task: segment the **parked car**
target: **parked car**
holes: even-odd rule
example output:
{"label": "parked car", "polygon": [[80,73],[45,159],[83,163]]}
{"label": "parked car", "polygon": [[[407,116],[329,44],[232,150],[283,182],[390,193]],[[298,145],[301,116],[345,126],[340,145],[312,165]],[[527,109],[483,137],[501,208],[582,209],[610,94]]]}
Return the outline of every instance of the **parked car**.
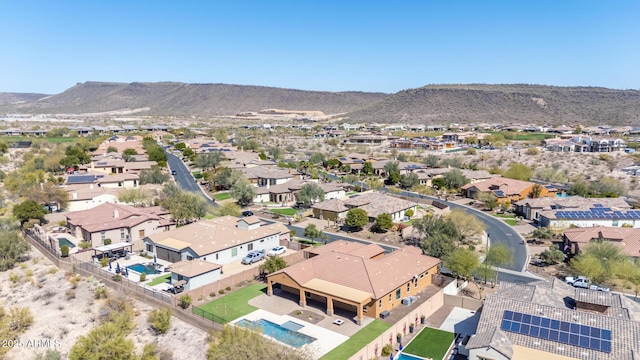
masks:
{"label": "parked car", "polygon": [[566,277],[565,282],[575,287],[593,290],[600,291],[610,291],[609,287],[603,285],[593,284],[587,277],[583,276],[576,277]]}
{"label": "parked car", "polygon": [[264,259],[265,255],[265,250],[262,250],[258,251],[253,251],[247,254],[242,260],[242,264],[251,264],[259,261]]}
{"label": "parked car", "polygon": [[244,217],[252,216],[255,214],[251,211],[244,211],[240,214]]}
{"label": "parked car", "polygon": [[281,255],[285,253],[286,252],[286,248],[283,246],[279,246],[272,248],[267,254],[268,256],[272,256]]}
{"label": "parked car", "polygon": [[172,170],[171,173],[173,175],[177,175],[177,171],[176,170]]}
{"label": "parked car", "polygon": [[602,285],[595,284],[591,284],[590,287],[591,290],[601,291],[608,292],[610,291],[610,288],[606,286]]}

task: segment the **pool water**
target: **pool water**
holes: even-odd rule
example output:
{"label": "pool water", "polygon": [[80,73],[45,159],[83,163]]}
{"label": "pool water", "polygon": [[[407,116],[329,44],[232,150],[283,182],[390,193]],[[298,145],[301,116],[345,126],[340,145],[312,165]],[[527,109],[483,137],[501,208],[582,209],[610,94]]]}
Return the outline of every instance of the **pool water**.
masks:
{"label": "pool water", "polygon": [[[256,321],[250,321],[246,319],[242,319],[235,324],[237,325],[259,331],[268,336],[278,341],[297,348],[315,341],[316,339],[307,335],[294,331],[288,329],[284,327],[264,319],[260,319]],[[292,323],[298,325],[297,323]]]}
{"label": "pool water", "polygon": [[57,238],[59,243],[59,246],[62,247],[63,245],[67,245],[70,248],[74,248],[75,246],[74,244],[67,239],[65,238]]}
{"label": "pool water", "polygon": [[292,321],[288,321],[279,326],[292,331],[298,331],[304,327],[305,326]]}
{"label": "pool water", "polygon": [[135,264],[127,267],[130,270],[140,273],[145,273],[148,275],[154,274],[158,274],[159,272],[152,266],[150,266],[142,264]]}
{"label": "pool water", "polygon": [[394,359],[397,360],[422,360],[423,358],[403,353],[401,353]]}

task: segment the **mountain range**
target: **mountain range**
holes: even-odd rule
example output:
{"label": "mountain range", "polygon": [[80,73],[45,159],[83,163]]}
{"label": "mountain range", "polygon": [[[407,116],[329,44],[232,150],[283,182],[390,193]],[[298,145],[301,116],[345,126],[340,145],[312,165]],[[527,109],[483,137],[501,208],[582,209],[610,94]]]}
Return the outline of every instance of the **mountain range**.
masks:
{"label": "mountain range", "polygon": [[214,117],[275,108],[288,110],[321,111],[326,114],[339,114],[349,122],[412,123],[435,124],[480,122],[510,124],[514,123],[607,125],[640,125],[640,90],[618,90],[595,87],[562,87],[524,84],[504,85],[473,84],[469,85],[430,85],[393,94],[362,92],[332,92],[299,90],[257,86],[217,84],[193,84],[169,82],[149,83],[128,83],[86,82],[76,85],[57,95],[11,93],[0,93],[0,113],[53,114],[75,114],[130,110],[135,110],[141,115]]}

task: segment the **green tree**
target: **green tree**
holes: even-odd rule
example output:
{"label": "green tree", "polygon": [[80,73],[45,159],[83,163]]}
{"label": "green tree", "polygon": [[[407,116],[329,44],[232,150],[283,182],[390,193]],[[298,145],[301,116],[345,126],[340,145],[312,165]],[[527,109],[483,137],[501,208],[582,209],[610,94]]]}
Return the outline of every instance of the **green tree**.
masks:
{"label": "green tree", "polygon": [[407,189],[411,188],[417,184],[421,183],[420,182],[418,175],[415,173],[411,172],[409,173],[401,176],[401,178],[400,183],[403,188]]}
{"label": "green tree", "polygon": [[26,240],[19,236],[18,232],[3,225],[0,232],[0,272],[12,269],[17,261],[29,251],[30,247]]}
{"label": "green tree", "polygon": [[551,239],[554,235],[552,230],[546,227],[537,227],[532,233],[532,234],[535,238],[546,239]]}
{"label": "green tree", "polygon": [[106,152],[109,153],[118,153],[118,149],[117,148],[113,146],[110,146],[108,147]]}
{"label": "green tree", "polygon": [[282,158],[282,152],[281,148],[277,146],[273,146],[268,149],[269,154],[273,160],[277,160]]}
{"label": "green tree", "polygon": [[541,196],[542,190],[542,186],[538,184],[534,184],[528,195],[531,198],[538,198]]}
{"label": "green tree", "polygon": [[324,201],[325,195],[324,191],[318,184],[312,183],[308,183],[301,186],[300,190],[296,194],[296,198],[297,202],[308,208],[314,203],[318,201]]}
{"label": "green tree", "polygon": [[608,176],[603,176],[598,180],[594,182],[590,183],[589,188],[590,192],[609,197],[616,197],[626,195],[627,191],[626,186],[620,181],[615,178]]}
{"label": "green tree", "polygon": [[214,184],[225,190],[229,189],[241,178],[243,178],[243,175],[241,171],[227,168],[220,168],[213,178]]}
{"label": "green tree", "polygon": [[348,210],[345,221],[348,226],[354,228],[360,229],[366,225],[369,221],[367,213],[364,209],[356,208]]}
{"label": "green tree", "polygon": [[492,193],[488,192],[476,192],[474,195],[474,199],[483,203],[486,209],[490,211],[494,210],[498,205],[498,199],[496,195]]}
{"label": "green tree", "polygon": [[318,229],[315,224],[309,224],[305,229],[303,235],[311,239],[316,239],[321,238],[323,234],[322,230]]}
{"label": "green tree", "polygon": [[309,162],[313,164],[319,164],[324,163],[325,159],[325,155],[323,153],[317,152],[313,154],[312,154],[309,159]]}
{"label": "green tree", "polygon": [[159,166],[154,166],[149,169],[145,169],[140,171],[139,180],[141,185],[150,184],[162,184],[169,179],[169,175],[162,172]]}
{"label": "green tree", "polygon": [[361,171],[362,173],[363,174],[368,176],[373,175],[374,171],[372,163],[368,161],[365,161],[364,163]]}
{"label": "green tree", "polygon": [[484,223],[478,219],[475,215],[462,209],[453,209],[447,216],[448,220],[452,222],[458,230],[459,238],[462,243],[474,243],[471,239],[476,238],[484,231],[486,227]]}
{"label": "green tree", "polygon": [[158,308],[153,310],[149,313],[148,320],[149,325],[156,335],[166,334],[170,327],[171,323],[172,313],[171,309],[167,308]]}
{"label": "green tree", "polygon": [[443,181],[447,188],[454,189],[458,189],[469,182],[469,179],[458,169],[453,169],[443,175]]}
{"label": "green tree", "polygon": [[123,155],[133,156],[138,154],[136,150],[132,148],[128,148],[123,151]]}
{"label": "green tree", "polygon": [[388,182],[392,185],[394,185],[401,181],[401,176],[399,172],[390,172],[388,178]]}
{"label": "green tree", "polygon": [[399,163],[396,161],[388,161],[384,166],[383,168],[386,174],[389,175],[394,172],[399,174]]}
{"label": "green tree", "polygon": [[13,214],[22,224],[26,222],[31,219],[36,219],[41,220],[47,212],[44,207],[40,204],[33,200],[26,200],[21,203],[14,206],[13,210]]}
{"label": "green tree", "polygon": [[225,215],[234,216],[240,216],[241,212],[241,209],[239,205],[234,203],[228,202],[229,203],[222,204],[215,208],[214,213],[215,216],[227,216]]}
{"label": "green tree", "polygon": [[421,246],[424,252],[428,255],[441,259],[445,258],[456,249],[455,243],[453,238],[444,234],[439,233],[432,236],[427,237],[421,241]]}
{"label": "green tree", "polygon": [[564,259],[565,257],[563,252],[559,250],[558,245],[554,244],[552,244],[549,248],[540,253],[540,258],[545,262],[552,265],[561,263]]}
{"label": "green tree", "polygon": [[446,188],[446,184],[444,178],[442,177],[436,177],[431,181],[432,185],[432,187],[439,189],[444,189]]}
{"label": "green tree", "polygon": [[504,177],[514,179],[520,180],[527,181],[533,176],[533,170],[528,166],[524,164],[513,162],[510,166],[507,171],[503,175]]}
{"label": "green tree", "polygon": [[382,231],[386,231],[392,227],[393,227],[393,220],[391,215],[387,213],[383,213],[379,215],[378,215],[374,224],[375,228]]}
{"label": "green tree", "polygon": [[125,189],[121,190],[118,194],[118,202],[126,203],[135,207],[147,207],[153,205],[154,201],[154,196],[152,192],[148,190],[139,188],[134,188],[130,189]]}
{"label": "green tree", "polygon": [[204,154],[200,154],[196,156],[196,166],[202,169],[203,173],[204,172],[211,168],[216,169],[220,163],[226,159],[223,153],[219,151],[214,151],[216,152]]}
{"label": "green tree", "polygon": [[438,156],[434,155],[428,155],[424,160],[424,164],[428,166],[429,167],[434,168],[438,167],[439,161],[440,163],[440,159]]}
{"label": "green tree", "polygon": [[207,212],[207,205],[205,199],[197,194],[180,190],[175,184],[169,184],[164,187],[164,197],[159,203],[170,212],[174,220],[180,224],[187,223],[201,218],[205,216]]}
{"label": "green tree", "polygon": [[285,268],[288,266],[285,260],[279,256],[271,256],[273,257],[268,257],[266,261],[260,265],[259,270],[264,273],[270,274]]}
{"label": "green tree", "polygon": [[443,263],[444,267],[452,271],[455,276],[464,280],[468,280],[472,278],[474,271],[479,267],[480,263],[478,255],[472,251],[464,248],[457,248],[450,253],[444,260]]}
{"label": "green tree", "polygon": [[240,178],[232,186],[229,191],[230,196],[236,200],[240,206],[246,206],[252,203],[256,195],[256,190],[254,186],[245,178]]}

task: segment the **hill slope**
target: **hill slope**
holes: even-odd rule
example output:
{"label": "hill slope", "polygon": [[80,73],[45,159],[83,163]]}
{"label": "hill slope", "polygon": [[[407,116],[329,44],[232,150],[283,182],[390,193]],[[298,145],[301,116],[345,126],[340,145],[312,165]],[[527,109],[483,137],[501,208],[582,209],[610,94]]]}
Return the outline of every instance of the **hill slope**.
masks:
{"label": "hill slope", "polygon": [[49,96],[49,95],[45,94],[31,93],[0,93],[0,106],[33,101]]}
{"label": "hill slope", "polygon": [[502,123],[536,123],[563,124],[578,123],[583,124],[640,125],[640,90],[618,90],[590,87],[562,87],[531,85],[479,85],[432,85],[414,89],[405,90],[389,96],[380,102],[366,108],[348,114],[353,121],[380,122],[406,122],[432,124],[465,123],[473,122]]}
{"label": "hill slope", "polygon": [[233,115],[240,112],[261,110],[271,108],[294,110],[317,110],[329,114],[342,113],[357,110],[373,104],[383,99],[388,94],[356,92],[330,92],[306,91],[265,87],[218,84],[191,84],[167,82],[155,83],[120,83],[86,82],[77,85],[59,94],[44,99],[2,109],[7,112],[11,111],[27,113],[91,113],[130,109],[149,108],[144,115],[193,115],[200,116]]}

